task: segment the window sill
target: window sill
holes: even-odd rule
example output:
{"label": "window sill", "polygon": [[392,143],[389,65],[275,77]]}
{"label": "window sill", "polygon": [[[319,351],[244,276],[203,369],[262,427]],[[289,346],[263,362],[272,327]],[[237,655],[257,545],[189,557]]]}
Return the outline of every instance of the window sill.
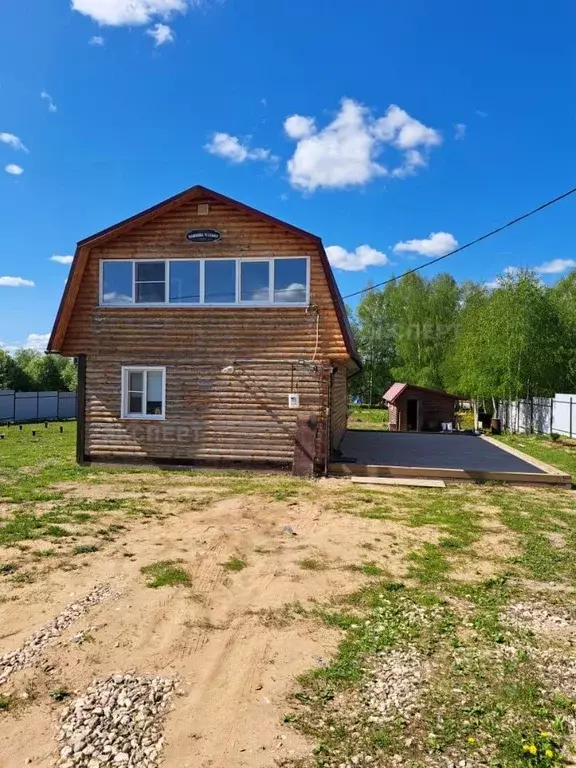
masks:
{"label": "window sill", "polygon": [[122,414],[120,418],[123,420],[134,421],[163,421],[167,418],[163,415],[134,415]]}

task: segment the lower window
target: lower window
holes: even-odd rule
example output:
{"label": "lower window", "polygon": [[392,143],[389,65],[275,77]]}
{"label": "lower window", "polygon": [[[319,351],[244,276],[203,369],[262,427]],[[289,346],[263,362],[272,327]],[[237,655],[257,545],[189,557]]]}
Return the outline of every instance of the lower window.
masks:
{"label": "lower window", "polygon": [[165,367],[158,367],[127,366],[122,368],[122,418],[165,419]]}

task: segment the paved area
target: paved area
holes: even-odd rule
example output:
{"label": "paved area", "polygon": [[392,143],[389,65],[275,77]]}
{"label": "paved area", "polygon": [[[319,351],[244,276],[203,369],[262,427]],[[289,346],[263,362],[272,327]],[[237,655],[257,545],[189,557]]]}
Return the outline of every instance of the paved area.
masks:
{"label": "paved area", "polygon": [[358,464],[489,471],[545,473],[540,468],[519,458],[476,436],[433,433],[398,433],[348,430],[340,446],[342,457],[340,461],[355,459]]}

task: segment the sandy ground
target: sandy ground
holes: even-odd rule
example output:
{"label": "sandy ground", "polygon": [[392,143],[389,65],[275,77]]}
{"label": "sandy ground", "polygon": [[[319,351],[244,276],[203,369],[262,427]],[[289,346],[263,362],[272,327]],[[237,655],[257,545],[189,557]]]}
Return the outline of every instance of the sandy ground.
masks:
{"label": "sandy ground", "polygon": [[[58,644],[46,650],[36,668],[15,672],[0,692],[22,700],[22,706],[0,716],[0,768],[16,768],[28,764],[43,768],[56,765],[58,717],[66,704],[53,702],[48,694],[60,687],[81,694],[94,678],[132,670],[143,675],[164,675],[180,679],[180,689],[166,722],[164,764],[169,768],[224,768],[273,766],[277,759],[309,754],[312,746],[282,721],[297,674],[320,664],[335,651],[340,636],[319,623],[285,614],[284,606],[297,601],[306,605],[348,592],[365,581],[365,577],[344,567],[373,560],[392,576],[403,576],[405,552],[424,540],[437,538],[435,529],[411,529],[394,522],[373,520],[327,511],[320,502],[298,501],[275,502],[252,495],[201,505],[178,505],[175,516],[136,524],[99,552],[79,557],[80,567],[72,571],[50,570],[37,583],[0,588],[0,655],[17,648],[28,636],[98,584],[112,581],[119,589],[119,597],[92,609],[61,636]],[[154,561],[180,558],[192,577],[192,587],[147,588],[139,568]],[[169,504],[170,493],[199,500],[199,489],[178,482],[162,503]],[[221,566],[230,556],[241,556],[248,564],[244,570],[232,573]],[[131,494],[131,488],[93,486],[94,493],[109,496]],[[303,558],[313,558],[326,564],[323,570],[306,570],[299,565]],[[69,497],[87,497],[87,488],[68,488]],[[81,643],[71,642],[71,638],[85,629],[88,638]],[[289,523],[298,535],[290,536],[282,530]]]}

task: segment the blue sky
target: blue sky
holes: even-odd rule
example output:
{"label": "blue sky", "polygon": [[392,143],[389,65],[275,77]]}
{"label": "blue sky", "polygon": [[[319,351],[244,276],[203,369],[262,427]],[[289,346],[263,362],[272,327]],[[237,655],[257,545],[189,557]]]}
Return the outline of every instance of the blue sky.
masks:
{"label": "blue sky", "polygon": [[[343,295],[389,277],[472,238],[576,184],[576,7],[567,0],[549,5],[488,0],[476,8],[451,0],[439,5],[419,0],[406,4],[374,0],[294,0],[290,3],[249,0],[50,0],[9,0],[3,4],[0,44],[0,346],[43,345],[58,306],[69,265],[50,257],[72,255],[76,241],[194,184],[200,183],[323,236]],[[458,277],[488,282],[510,265],[543,268],[543,280],[553,281],[576,263],[574,240],[576,196],[488,242],[438,265]]]}

